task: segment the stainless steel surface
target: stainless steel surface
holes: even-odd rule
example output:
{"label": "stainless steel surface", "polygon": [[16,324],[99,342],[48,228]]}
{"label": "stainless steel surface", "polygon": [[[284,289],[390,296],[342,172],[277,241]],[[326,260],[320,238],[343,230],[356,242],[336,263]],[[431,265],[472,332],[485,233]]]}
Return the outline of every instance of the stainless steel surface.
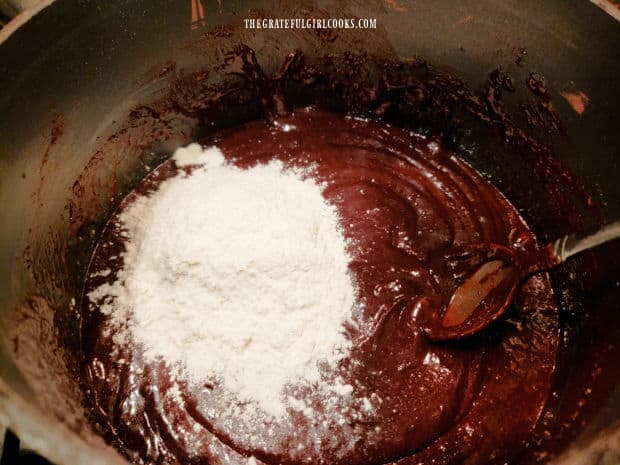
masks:
{"label": "stainless steel surface", "polygon": [[[618,23],[587,1],[490,0],[447,2],[424,0],[391,2],[327,1],[270,2],[223,1],[206,4],[204,26],[192,27],[191,3],[156,0],[113,0],[102,2],[83,0],[48,0],[40,9],[25,13],[0,32],[0,270],[0,424],[5,424],[58,465],[123,463],[85,424],[78,387],[72,384],[70,368],[54,362],[54,350],[65,350],[67,358],[79,350],[78,315],[74,306],[81,293],[81,278],[98,229],[115,204],[109,197],[112,190],[120,195],[176,145],[188,142],[197,122],[190,119],[177,121],[173,137],[164,143],[153,136],[129,140],[122,146],[109,141],[136,104],[158,100],[168,89],[173,75],[160,73],[174,61],[178,73],[218,65],[230,43],[204,34],[220,24],[235,24],[235,39],[255,48],[264,68],[272,73],[291,49],[300,48],[311,56],[317,53],[314,32],[243,30],[240,22],[258,7],[277,17],[334,15],[378,18],[379,30],[343,36],[331,47],[403,58],[420,55],[447,69],[456,71],[471,87],[483,86],[488,72],[500,64],[521,84],[532,69],[546,76],[556,109],[569,126],[569,138],[551,138],[559,158],[588,185],[609,218],[620,218],[620,192],[617,188],[620,138],[617,116],[620,98],[616,90],[620,66],[617,50],[620,39]],[[610,443],[620,411],[617,390],[576,443],[582,450]],[[469,161],[502,187],[510,179],[511,153],[481,145]],[[535,218],[536,207],[511,198],[544,241],[565,233],[557,223]],[[77,248],[70,216],[79,214],[93,223],[83,221],[86,240]],[[589,104],[579,114],[562,94],[586,94]],[[56,347],[59,321],[64,323],[63,336],[70,340],[66,349]],[[515,65],[514,48],[527,48],[524,66]],[[83,193],[77,182],[86,171],[92,174]],[[531,97],[522,87],[511,98],[513,102]],[[67,210],[68,200],[80,197],[76,210]],[[17,328],[20,332],[17,351],[14,338]],[[52,144],[54,130],[63,133]],[[222,78],[215,72],[208,79]],[[593,439],[603,430],[603,439]]]}
{"label": "stainless steel surface", "polygon": [[586,234],[573,234],[559,239],[553,243],[554,255],[562,262],[575,255],[598,246],[607,242],[620,238],[620,220],[606,225],[594,232]]}

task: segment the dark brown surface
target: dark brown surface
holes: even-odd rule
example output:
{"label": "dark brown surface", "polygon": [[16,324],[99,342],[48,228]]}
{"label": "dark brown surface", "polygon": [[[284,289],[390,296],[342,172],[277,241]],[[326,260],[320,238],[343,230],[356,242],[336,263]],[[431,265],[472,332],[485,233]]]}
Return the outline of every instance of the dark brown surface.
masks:
{"label": "dark brown surface", "polygon": [[[105,319],[97,310],[97,302],[84,302],[84,340],[90,398],[109,439],[137,463],[166,463],[174,458],[203,464],[232,450],[244,455],[254,455],[267,463],[295,464],[300,463],[358,464],[383,463],[402,459],[406,463],[433,459],[438,464],[471,464],[502,463],[519,452],[535,425],[550,392],[560,331],[549,281],[539,276],[537,294],[523,294],[528,310],[468,343],[433,346],[422,333],[417,316],[420,305],[435,305],[441,301],[440,287],[433,276],[432,258],[455,245],[489,241],[529,251],[535,242],[523,221],[501,194],[432,137],[420,136],[402,130],[312,110],[299,109],[290,117],[278,117],[277,122],[297,127],[288,133],[260,121],[214,138],[228,159],[244,168],[279,157],[288,166],[316,166],[316,179],[330,183],[324,195],[339,208],[346,236],[353,242],[351,268],[364,307],[361,330],[349,330],[355,348],[340,369],[343,377],[354,386],[357,398],[377,394],[382,401],[372,422],[341,426],[335,423],[327,430],[317,429],[301,415],[292,429],[275,427],[278,437],[270,438],[266,431],[274,425],[246,425],[219,415],[216,395],[183,387],[184,402],[174,400],[167,368],[143,362],[139,349],[132,346],[115,347],[103,330]],[[124,247],[114,218],[102,237],[90,269],[91,273],[121,266],[122,261],[108,259]],[[121,207],[121,212],[138,195],[143,195],[177,172],[171,160],[158,169]],[[268,445],[257,448],[245,434],[260,436]],[[97,286],[107,278],[95,277],[87,282],[87,290]],[[353,450],[345,448],[352,435],[360,442]],[[206,445],[213,444],[218,453],[210,452]],[[299,442],[305,446],[301,455],[297,449]],[[320,438],[321,448],[311,446]]]}

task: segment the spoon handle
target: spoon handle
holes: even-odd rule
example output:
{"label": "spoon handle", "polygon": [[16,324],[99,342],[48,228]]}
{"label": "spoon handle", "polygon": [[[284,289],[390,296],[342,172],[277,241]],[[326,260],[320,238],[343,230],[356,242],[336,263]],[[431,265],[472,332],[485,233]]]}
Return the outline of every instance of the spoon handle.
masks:
{"label": "spoon handle", "polygon": [[582,234],[573,234],[565,236],[557,240],[552,243],[553,253],[560,264],[567,259],[581,252],[595,247],[609,241],[620,238],[620,221],[615,221],[604,226],[594,232]]}

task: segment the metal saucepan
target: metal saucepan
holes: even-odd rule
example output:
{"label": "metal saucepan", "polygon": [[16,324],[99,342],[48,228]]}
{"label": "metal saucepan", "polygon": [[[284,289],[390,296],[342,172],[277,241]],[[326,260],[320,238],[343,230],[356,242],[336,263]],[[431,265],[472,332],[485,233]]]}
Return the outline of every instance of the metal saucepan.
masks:
{"label": "metal saucepan", "polygon": [[[0,31],[0,377],[0,423],[16,432],[28,445],[58,464],[120,464],[125,462],[88,426],[77,376],[79,361],[79,299],[84,271],[101,227],[124,193],[177,146],[191,141],[205,122],[191,114],[160,114],[143,117],[138,113],[176,92],[176,98],[204,98],[179,85],[184,76],[204,78],[211,86],[226,78],[217,71],[227,51],[240,42],[252,47],[266,72],[274,73],[291,50],[301,49],[309,62],[325,53],[342,54],[348,50],[397,61],[422,56],[436,67],[460,77],[468,88],[483,90],[490,72],[499,66],[513,78],[515,90],[504,94],[507,110],[521,115],[526,128],[527,105],[540,102],[526,84],[532,71],[545,78],[552,107],[566,127],[566,134],[551,134],[532,127],[536,137],[553,146],[553,156],[586,186],[591,202],[572,200],[559,206],[545,188],[541,173],[533,174],[518,150],[483,124],[473,121],[460,136],[464,141],[460,154],[501,188],[533,228],[541,243],[574,231],[565,211],[582,209],[583,228],[596,221],[587,211],[593,205],[606,218],[620,218],[618,94],[620,24],[587,1],[477,0],[454,2],[427,0],[343,1],[209,1],[119,0],[100,2],[85,0],[47,0]],[[547,432],[549,458],[565,464],[612,463],[620,455],[620,372],[617,361],[620,354],[620,249],[613,243],[581,257],[552,275],[563,324],[563,367],[557,376],[557,393],[539,427]],[[377,19],[377,30],[339,31],[327,41],[312,30],[244,30],[243,18],[253,17],[353,17]],[[230,126],[252,115],[229,109]]]}

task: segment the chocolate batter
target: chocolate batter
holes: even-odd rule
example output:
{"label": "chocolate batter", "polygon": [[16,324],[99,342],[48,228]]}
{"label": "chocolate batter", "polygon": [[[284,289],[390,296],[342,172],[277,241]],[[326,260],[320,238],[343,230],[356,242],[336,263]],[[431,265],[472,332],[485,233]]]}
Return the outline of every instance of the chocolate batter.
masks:
{"label": "chocolate batter", "polygon": [[[339,370],[344,379],[354,386],[354,397],[371,399],[374,413],[366,415],[354,409],[341,411],[340,420],[321,424],[299,414],[290,425],[242,424],[235,418],[221,415],[212,385],[197,390],[180,382],[180,394],[174,386],[166,366],[143,363],[139,347],[115,345],[105,328],[106,317],[97,310],[97,303],[84,300],[83,341],[86,360],[86,385],[95,416],[107,438],[136,463],[247,463],[248,456],[269,464],[323,463],[328,464],[425,463],[446,464],[500,464],[517,456],[525,447],[550,394],[559,336],[557,313],[547,276],[535,277],[524,285],[518,298],[520,309],[475,338],[457,343],[433,344],[423,335],[419,318],[421,306],[442,304],[433,263],[451,247],[476,242],[492,242],[526,250],[534,248],[535,238],[512,205],[483,177],[443,147],[439,139],[365,121],[306,108],[277,119],[272,125],[257,121],[203,142],[219,146],[229,161],[245,168],[277,158],[292,167],[314,167],[314,177],[329,184],[323,195],[338,208],[353,260],[350,267],[363,308],[358,328],[347,328],[355,349]],[[100,240],[91,264],[84,294],[106,282],[113,282],[122,262],[123,239],[113,217]],[[121,205],[120,212],[139,195],[145,195],[179,171],[171,160],[152,173]],[[101,272],[109,268],[114,272],[104,277]],[[322,406],[318,399],[315,408],[320,413]]]}

